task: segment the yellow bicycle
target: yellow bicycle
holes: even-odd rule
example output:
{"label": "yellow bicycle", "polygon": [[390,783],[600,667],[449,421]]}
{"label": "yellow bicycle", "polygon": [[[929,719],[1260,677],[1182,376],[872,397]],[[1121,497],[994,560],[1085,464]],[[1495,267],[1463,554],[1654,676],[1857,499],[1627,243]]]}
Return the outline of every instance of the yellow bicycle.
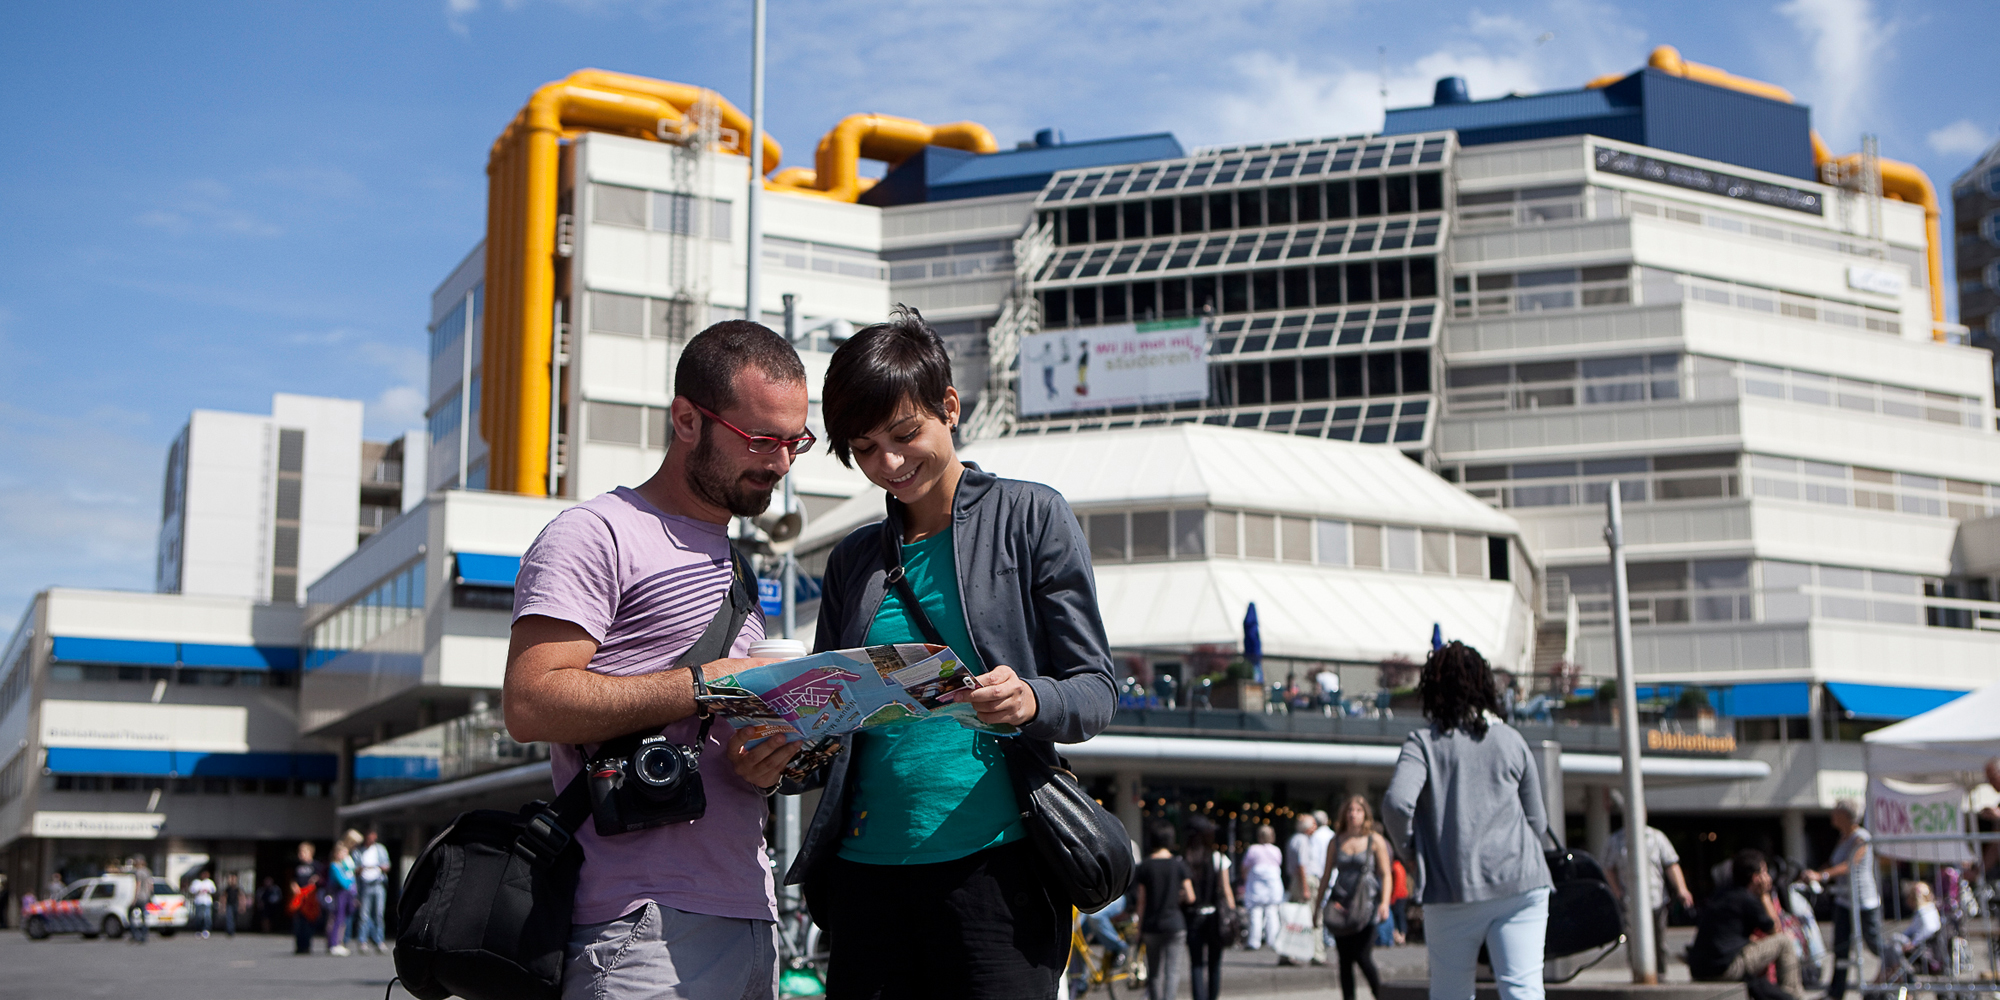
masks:
{"label": "yellow bicycle", "polygon": [[1126,921],[1122,926],[1114,925],[1121,940],[1126,944],[1125,961],[1119,962],[1115,951],[1090,940],[1086,932],[1082,914],[1073,909],[1070,963],[1067,972],[1070,982],[1070,997],[1085,997],[1093,988],[1102,987],[1108,996],[1116,997],[1121,986],[1133,997],[1144,996],[1147,968],[1145,947],[1137,934],[1136,921]]}

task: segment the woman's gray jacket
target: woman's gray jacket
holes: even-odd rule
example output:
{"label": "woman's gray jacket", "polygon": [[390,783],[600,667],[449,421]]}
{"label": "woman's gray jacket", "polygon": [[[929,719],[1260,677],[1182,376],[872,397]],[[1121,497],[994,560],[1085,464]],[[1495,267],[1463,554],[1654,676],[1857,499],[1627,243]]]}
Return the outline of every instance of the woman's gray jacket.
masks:
{"label": "woman's gray jacket", "polygon": [[[1048,762],[1057,763],[1054,744],[1087,741],[1110,723],[1117,704],[1109,647],[1099,612],[1088,547],[1076,517],[1060,494],[1045,485],[998,478],[968,463],[954,494],[952,521],[954,563],[967,626],[980,661],[989,668],[1007,664],[1032,687],[1038,712],[1019,738]],[[903,505],[889,496],[885,520],[857,528],[833,548],[826,568],[819,608],[815,652],[861,647],[884,598],[890,558],[899,559],[904,529]],[[842,753],[804,783],[786,782],[782,790],[790,794],[823,785],[823,795],[785,882],[793,885],[839,849],[850,792],[853,736],[841,737]]]}
{"label": "woman's gray jacket", "polygon": [[1539,774],[1525,740],[1511,726],[1490,717],[1485,736],[1475,739],[1460,727],[1444,733],[1433,726],[1413,731],[1404,742],[1383,806],[1383,819],[1394,848],[1410,866],[1412,894],[1423,904],[1472,902],[1504,898],[1553,884],[1543,850],[1549,834]]}

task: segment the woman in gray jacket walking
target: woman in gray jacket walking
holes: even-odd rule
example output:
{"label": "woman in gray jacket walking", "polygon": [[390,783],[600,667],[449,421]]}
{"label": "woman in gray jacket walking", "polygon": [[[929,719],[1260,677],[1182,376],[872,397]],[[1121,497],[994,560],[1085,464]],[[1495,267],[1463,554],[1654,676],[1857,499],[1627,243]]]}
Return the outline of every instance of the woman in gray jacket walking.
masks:
{"label": "woman in gray jacket walking", "polygon": [[1538,774],[1524,738],[1494,715],[1500,703],[1491,669],[1477,651],[1456,641],[1433,651],[1421,671],[1420,692],[1429,727],[1412,732],[1404,744],[1383,807],[1392,843],[1410,866],[1413,894],[1422,903],[1428,952],[1431,1000],[1472,1000],[1475,994],[1474,969],[1480,944],[1486,944],[1501,1000],[1543,1000],[1542,964],[1551,881],[1543,851],[1548,834]]}

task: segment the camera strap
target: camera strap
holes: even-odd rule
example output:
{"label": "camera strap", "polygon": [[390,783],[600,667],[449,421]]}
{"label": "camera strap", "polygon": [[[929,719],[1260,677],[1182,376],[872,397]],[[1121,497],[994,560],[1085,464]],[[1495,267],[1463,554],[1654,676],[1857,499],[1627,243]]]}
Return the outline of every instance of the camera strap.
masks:
{"label": "camera strap", "polygon": [[[752,610],[759,606],[747,558],[733,541],[730,545],[731,582],[728,592],[704,631],[675,663],[690,670],[696,697],[706,693],[707,687],[702,670],[703,664],[726,657]],[[575,819],[578,825],[589,812],[586,777],[591,760],[625,756],[636,750],[641,740],[660,733],[656,728],[615,737],[598,745],[594,753],[581,746],[576,748],[586,767],[558,797],[558,804],[574,790],[582,809]],[[714,717],[697,703],[696,713],[701,719],[695,746],[698,751],[704,745]]]}

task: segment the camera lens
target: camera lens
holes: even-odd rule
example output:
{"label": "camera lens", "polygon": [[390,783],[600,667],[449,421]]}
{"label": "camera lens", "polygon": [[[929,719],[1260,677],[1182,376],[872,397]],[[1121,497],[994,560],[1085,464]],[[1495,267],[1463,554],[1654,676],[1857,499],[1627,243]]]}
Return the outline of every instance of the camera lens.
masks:
{"label": "camera lens", "polygon": [[671,786],[679,782],[686,769],[684,755],[676,748],[662,743],[642,748],[633,761],[633,772],[640,781],[653,786]]}

